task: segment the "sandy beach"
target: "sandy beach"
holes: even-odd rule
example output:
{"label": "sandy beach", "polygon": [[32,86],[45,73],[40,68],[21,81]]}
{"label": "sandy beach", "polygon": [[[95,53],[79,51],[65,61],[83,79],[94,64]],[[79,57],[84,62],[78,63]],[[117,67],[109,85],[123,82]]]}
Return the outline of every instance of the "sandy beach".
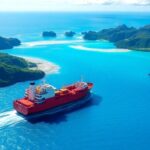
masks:
{"label": "sandy beach", "polygon": [[129,52],[132,50],[124,49],[115,48],[111,49],[107,49],[93,48],[85,47],[81,45],[71,45],[70,47],[74,49],[88,51],[98,52],[109,53],[123,52]]}
{"label": "sandy beach", "polygon": [[30,62],[37,64],[37,67],[35,68],[30,68],[33,69],[38,69],[43,71],[47,74],[52,74],[59,73],[60,67],[57,65],[53,63],[42,59],[31,57],[26,57],[22,56],[24,57],[21,56],[21,57]]}

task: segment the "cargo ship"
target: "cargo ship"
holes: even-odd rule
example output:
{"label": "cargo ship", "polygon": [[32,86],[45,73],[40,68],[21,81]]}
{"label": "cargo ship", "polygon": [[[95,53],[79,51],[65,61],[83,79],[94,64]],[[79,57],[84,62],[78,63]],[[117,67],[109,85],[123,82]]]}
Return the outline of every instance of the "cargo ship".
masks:
{"label": "cargo ship", "polygon": [[81,81],[64,87],[58,90],[53,86],[49,84],[44,83],[40,85],[36,86],[34,82],[31,82],[29,87],[25,90],[25,96],[22,98],[14,101],[13,104],[15,110],[20,114],[24,116],[30,116],[35,114],[40,113],[47,111],[49,111],[51,115],[52,114],[58,113],[69,109],[72,109],[78,106],[81,106],[89,101],[90,90],[92,89],[93,85],[93,83],[89,83]]}

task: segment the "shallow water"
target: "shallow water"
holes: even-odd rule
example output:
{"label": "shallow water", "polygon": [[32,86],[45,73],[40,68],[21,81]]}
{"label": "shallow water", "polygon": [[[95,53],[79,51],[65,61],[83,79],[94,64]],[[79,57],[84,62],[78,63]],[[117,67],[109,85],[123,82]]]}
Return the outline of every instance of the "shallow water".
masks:
{"label": "shallow water", "polygon": [[[127,25],[139,27],[149,23],[150,14],[128,14],[113,13],[73,14],[60,13],[62,14],[37,13],[29,14],[4,13],[0,15],[2,22],[0,25],[0,31],[2,35],[7,35],[17,37],[23,41],[23,45],[12,50],[5,50],[10,54],[36,57],[51,61],[60,66],[60,74],[46,75],[45,80],[59,88],[59,87],[78,81],[82,75],[85,81],[89,81],[94,83],[93,94],[93,99],[94,105],[90,105],[82,109],[58,116],[52,118],[48,116],[34,120],[33,122],[29,122],[17,115],[13,109],[12,105],[12,101],[23,96],[24,90],[28,85],[29,82],[20,83],[4,88],[0,88],[0,149],[43,149],[60,150],[64,149],[69,150],[75,150],[80,149],[85,150],[90,149],[115,150],[133,150],[150,149],[150,123],[149,119],[150,115],[150,96],[149,92],[150,86],[150,78],[147,73],[150,73],[150,54],[145,52],[130,51],[120,52],[113,44],[106,41],[94,42],[86,42],[81,39],[81,35],[77,34],[74,38],[70,39],[63,36],[63,32],[67,30],[73,30],[77,32],[91,30],[99,30],[104,28],[111,27],[121,24],[126,23]],[[48,29],[56,31],[59,34],[57,38],[49,40],[41,37],[41,32]],[[109,50],[114,52],[108,53]],[[43,80],[39,80],[38,84]],[[35,18],[42,18],[40,20]]]}

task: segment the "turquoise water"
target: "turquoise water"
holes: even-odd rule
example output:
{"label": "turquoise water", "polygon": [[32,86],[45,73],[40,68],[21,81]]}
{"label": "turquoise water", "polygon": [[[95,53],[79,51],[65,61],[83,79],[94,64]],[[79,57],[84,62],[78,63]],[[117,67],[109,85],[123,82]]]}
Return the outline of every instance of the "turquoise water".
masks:
{"label": "turquoise water", "polygon": [[[17,116],[13,110],[12,104],[13,100],[23,96],[24,90],[28,85],[29,82],[20,83],[4,88],[0,88],[0,149],[42,150],[75,150],[79,149],[86,150],[96,149],[109,150],[146,150],[150,149],[150,96],[149,92],[150,86],[150,79],[148,75],[150,72],[150,54],[145,52],[129,51],[119,52],[113,44],[106,41],[94,42],[86,42],[81,39],[81,35],[77,34],[74,38],[70,39],[63,36],[63,32],[67,30],[73,30],[77,32],[91,30],[98,30],[109,27],[113,27],[124,23],[131,26],[139,27],[150,23],[150,14],[122,13],[69,13],[28,13],[24,14],[8,13],[0,13],[1,20],[0,29],[1,36],[12,36],[20,38],[24,42],[22,46],[14,49],[5,51],[11,54],[29,56],[41,58],[52,62],[60,66],[60,70],[58,74],[46,75],[45,80],[59,88],[63,85],[66,85],[79,80],[81,75],[83,76],[85,81],[89,81],[94,83],[93,94],[93,103],[85,108],[52,118],[48,117],[40,118],[30,123],[19,116]],[[50,40],[41,38],[41,32],[45,30],[53,30],[58,33],[58,37]],[[47,41],[47,44],[42,45],[42,41]],[[36,82],[42,82],[40,80]]]}

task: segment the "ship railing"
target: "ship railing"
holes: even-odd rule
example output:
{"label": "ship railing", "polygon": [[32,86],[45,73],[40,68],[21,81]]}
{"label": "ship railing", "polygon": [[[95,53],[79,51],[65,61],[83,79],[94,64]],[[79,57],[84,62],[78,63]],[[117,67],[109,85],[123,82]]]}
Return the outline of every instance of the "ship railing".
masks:
{"label": "ship railing", "polygon": [[40,100],[43,98],[41,97],[35,97],[35,99]]}
{"label": "ship railing", "polygon": [[39,94],[36,94],[35,97],[41,97],[43,95]]}
{"label": "ship railing", "polygon": [[38,104],[42,103],[46,100],[44,99],[35,99],[35,101],[34,102]]}

